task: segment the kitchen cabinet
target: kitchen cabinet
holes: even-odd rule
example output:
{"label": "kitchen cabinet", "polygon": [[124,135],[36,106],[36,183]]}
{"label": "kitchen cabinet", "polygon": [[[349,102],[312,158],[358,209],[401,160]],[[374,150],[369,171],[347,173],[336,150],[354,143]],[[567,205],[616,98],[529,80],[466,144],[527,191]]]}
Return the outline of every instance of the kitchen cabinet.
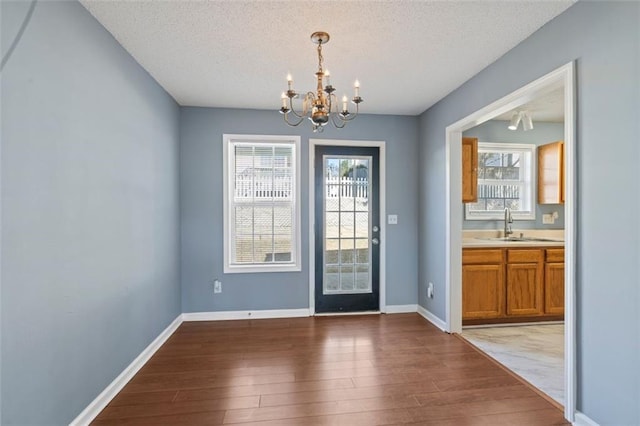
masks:
{"label": "kitchen cabinet", "polygon": [[543,314],[544,310],[543,305],[543,295],[544,251],[541,249],[507,249],[506,282],[506,315],[538,315]]}
{"label": "kitchen cabinet", "polygon": [[477,202],[477,179],[478,157],[478,139],[476,138],[462,137],[462,199],[463,203],[468,203]]}
{"label": "kitchen cabinet", "polygon": [[509,248],[505,247],[489,248],[464,248],[462,254],[462,313],[463,325],[498,323],[562,320],[564,315],[564,247],[527,247]]}
{"label": "kitchen cabinet", "polygon": [[564,248],[547,249],[545,259],[544,288],[544,310],[546,314],[564,314]]}
{"label": "kitchen cabinet", "polygon": [[462,304],[463,318],[474,318],[478,319],[497,318],[504,316],[504,280],[503,249],[488,249],[486,250],[464,250],[462,270],[463,298]]}
{"label": "kitchen cabinet", "polygon": [[538,147],[538,204],[560,204],[564,203],[564,146],[562,141],[552,142]]}

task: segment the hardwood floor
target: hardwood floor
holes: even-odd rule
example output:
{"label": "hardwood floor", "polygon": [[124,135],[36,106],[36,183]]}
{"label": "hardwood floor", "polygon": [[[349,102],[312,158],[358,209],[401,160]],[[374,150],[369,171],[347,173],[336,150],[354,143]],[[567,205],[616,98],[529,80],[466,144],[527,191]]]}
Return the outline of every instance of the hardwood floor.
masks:
{"label": "hardwood floor", "polygon": [[462,340],[438,330],[417,314],[397,314],[184,323],[94,421],[93,425],[216,425],[225,424],[248,425],[391,425],[395,424],[426,425],[567,425],[562,412]]}

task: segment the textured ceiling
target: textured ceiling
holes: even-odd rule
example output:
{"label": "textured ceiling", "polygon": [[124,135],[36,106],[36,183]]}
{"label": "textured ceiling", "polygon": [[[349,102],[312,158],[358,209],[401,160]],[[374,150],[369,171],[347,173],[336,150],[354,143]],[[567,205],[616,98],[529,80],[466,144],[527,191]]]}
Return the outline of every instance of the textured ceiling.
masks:
{"label": "textured ceiling", "polygon": [[418,115],[483,69],[573,4],[573,0],[447,1],[182,1],[80,0],[83,4],[122,45],[181,105],[265,109],[279,109],[280,95],[286,88],[286,75],[291,72],[297,92],[314,90],[314,73],[317,67],[316,47],[308,38],[313,31],[327,31],[332,39],[323,49],[325,67],[331,71],[331,79],[339,97],[345,94],[352,96],[354,79],[359,78],[363,100],[361,113]]}

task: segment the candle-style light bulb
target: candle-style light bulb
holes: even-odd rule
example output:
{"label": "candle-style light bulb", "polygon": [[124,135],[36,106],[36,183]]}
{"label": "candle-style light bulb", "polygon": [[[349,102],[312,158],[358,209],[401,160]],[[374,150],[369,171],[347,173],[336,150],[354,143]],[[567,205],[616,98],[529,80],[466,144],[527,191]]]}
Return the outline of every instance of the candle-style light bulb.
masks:
{"label": "candle-style light bulb", "polygon": [[359,97],[359,92],[360,84],[358,80],[356,80],[354,84],[355,93],[355,97]]}
{"label": "candle-style light bulb", "polygon": [[343,95],[342,100],[342,107],[343,111],[347,111],[347,105],[348,99],[346,95]]}
{"label": "candle-style light bulb", "polygon": [[292,84],[293,82],[291,74],[288,74],[287,77],[288,86],[288,90],[292,90]]}
{"label": "candle-style light bulb", "polygon": [[326,85],[329,86],[331,85],[330,80],[330,71],[327,69],[324,73],[326,80]]}
{"label": "candle-style light bulb", "polygon": [[285,93],[286,92],[282,92],[281,97],[282,102],[282,106],[283,108],[287,108],[287,97]]}

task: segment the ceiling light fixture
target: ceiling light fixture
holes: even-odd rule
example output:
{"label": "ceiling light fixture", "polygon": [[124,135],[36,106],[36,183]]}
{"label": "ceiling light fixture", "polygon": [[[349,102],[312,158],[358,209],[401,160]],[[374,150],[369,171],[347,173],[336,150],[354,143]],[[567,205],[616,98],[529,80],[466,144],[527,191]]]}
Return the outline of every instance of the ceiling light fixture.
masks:
{"label": "ceiling light fixture", "polygon": [[515,111],[512,115],[510,123],[508,127],[509,130],[516,130],[520,122],[522,117],[520,113]]}
{"label": "ceiling light fixture", "polygon": [[[282,106],[279,111],[284,117],[284,121],[290,126],[298,126],[306,116],[312,123],[313,132],[322,132],[325,125],[330,121],[337,128],[342,128],[356,117],[359,111],[359,104],[364,101],[359,95],[360,86],[357,79],[354,86],[355,95],[350,101],[356,105],[355,114],[348,111],[348,99],[345,94],[342,98],[342,110],[338,111],[338,100],[334,93],[335,89],[331,84],[329,70],[323,70],[322,45],[328,43],[330,36],[325,32],[314,32],[311,36],[311,41],[317,45],[318,59],[318,70],[315,74],[317,79],[317,88],[315,93],[311,91],[307,92],[303,99],[301,113],[296,112],[293,105],[293,99],[300,96],[293,88],[293,81],[291,75],[287,75],[288,90],[281,95]],[[289,112],[297,118],[293,122],[289,120]]]}
{"label": "ceiling light fixture", "polygon": [[528,131],[533,129],[533,125],[532,120],[530,113],[526,112],[521,113],[523,114],[522,123],[524,131]]}
{"label": "ceiling light fixture", "polygon": [[508,130],[517,130],[519,124],[522,122],[523,130],[526,131],[533,129],[533,125],[531,116],[528,111],[514,111],[511,118],[510,123],[508,126]]}

